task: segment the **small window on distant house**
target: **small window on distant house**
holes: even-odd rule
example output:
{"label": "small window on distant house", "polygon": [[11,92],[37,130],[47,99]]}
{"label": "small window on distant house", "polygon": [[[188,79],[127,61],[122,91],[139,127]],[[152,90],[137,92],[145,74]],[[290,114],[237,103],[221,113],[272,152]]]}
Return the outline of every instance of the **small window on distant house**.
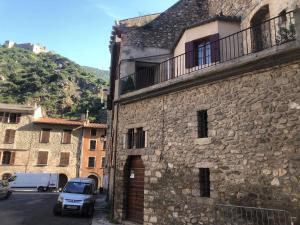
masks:
{"label": "small window on distant house", "polygon": [[67,166],[69,165],[69,161],[70,153],[68,152],[62,152],[60,156],[60,166]]}
{"label": "small window on distant house", "polygon": [[91,136],[96,136],[97,134],[97,129],[91,129]]}
{"label": "small window on distant house", "polygon": [[132,149],[134,146],[134,129],[129,129],[127,135],[127,147],[128,149]]}
{"label": "small window on distant house", "polygon": [[88,160],[88,167],[90,168],[94,168],[95,166],[95,157],[89,157]]}
{"label": "small window on distant house", "polygon": [[4,116],[4,122],[7,123],[18,123],[20,122],[21,114],[17,113],[5,113]]}
{"label": "small window on distant house", "polygon": [[103,150],[107,149],[106,148],[107,142],[105,141],[103,141]]}
{"label": "small window on distant house", "polygon": [[106,162],[106,158],[104,157],[102,157],[102,165],[101,163],[103,169],[104,167],[105,169]]}
{"label": "small window on distant house", "polygon": [[49,143],[50,135],[50,133],[51,129],[42,129],[41,131],[40,142],[43,143]]}
{"label": "small window on distant house", "polygon": [[90,140],[90,150],[94,151],[95,149],[96,151],[96,147],[97,141],[95,140]]}
{"label": "small window on distant house", "polygon": [[4,165],[14,165],[15,157],[15,152],[5,151],[3,152],[2,163]]}
{"label": "small window on distant house", "polygon": [[144,132],[143,128],[137,128],[136,137],[136,148],[144,148],[145,146],[145,130]]}
{"label": "small window on distant house", "polygon": [[38,155],[37,165],[47,165],[48,159],[48,152],[44,151],[40,151],[39,150]]}
{"label": "small window on distant house", "polygon": [[200,110],[202,111],[198,111],[197,115],[198,119],[198,138],[204,138],[208,137],[208,117],[207,110]]}
{"label": "small window on distant house", "polygon": [[71,142],[72,130],[63,130],[63,134],[62,141],[63,144],[70,144]]}
{"label": "small window on distant house", "polygon": [[210,172],[209,168],[200,168],[199,170],[199,174],[200,190],[200,196],[203,197],[210,197]]}
{"label": "small window on distant house", "polygon": [[5,132],[4,143],[7,144],[13,144],[15,139],[15,133],[16,131],[12,129],[7,129]]}

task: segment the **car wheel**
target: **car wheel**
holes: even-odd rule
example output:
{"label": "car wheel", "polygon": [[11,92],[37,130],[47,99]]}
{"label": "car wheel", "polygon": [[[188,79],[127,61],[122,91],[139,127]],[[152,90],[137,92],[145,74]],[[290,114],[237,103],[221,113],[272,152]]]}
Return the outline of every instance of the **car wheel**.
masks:
{"label": "car wheel", "polygon": [[56,216],[58,216],[62,214],[60,210],[58,208],[56,204],[53,209],[53,214]]}
{"label": "car wheel", "polygon": [[44,190],[44,188],[42,187],[38,187],[37,191],[38,189],[38,192],[43,192]]}
{"label": "car wheel", "polygon": [[12,192],[7,192],[7,193],[4,199],[8,199],[10,197],[11,193]]}
{"label": "car wheel", "polygon": [[94,205],[90,205],[87,210],[87,212],[86,216],[88,217],[92,217],[94,213]]}

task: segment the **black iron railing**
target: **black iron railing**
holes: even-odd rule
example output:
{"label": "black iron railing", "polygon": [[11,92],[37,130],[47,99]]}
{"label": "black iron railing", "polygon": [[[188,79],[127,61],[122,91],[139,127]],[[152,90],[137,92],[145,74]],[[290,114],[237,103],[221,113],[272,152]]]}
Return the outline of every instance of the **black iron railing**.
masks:
{"label": "black iron railing", "polygon": [[283,44],[295,40],[296,36],[294,13],[295,12],[291,11],[281,15],[254,25],[248,28],[220,39],[195,46],[193,50],[169,59],[155,66],[151,66],[120,79],[120,86],[121,94],[123,94],[147,87],[196,71],[210,67],[238,58]]}
{"label": "black iron railing", "polygon": [[289,212],[285,210],[264,208],[250,207],[230,205],[216,205],[215,212],[215,225],[292,225],[293,219],[294,219]]}

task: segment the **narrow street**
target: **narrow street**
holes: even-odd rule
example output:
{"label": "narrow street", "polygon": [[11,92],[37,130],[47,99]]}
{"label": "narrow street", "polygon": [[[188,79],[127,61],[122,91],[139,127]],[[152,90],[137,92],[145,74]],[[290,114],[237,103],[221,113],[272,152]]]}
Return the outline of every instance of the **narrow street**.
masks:
{"label": "narrow street", "polygon": [[60,216],[57,217],[52,214],[52,208],[57,198],[58,194],[54,193],[13,193],[10,199],[6,200],[0,200],[0,217],[1,219],[0,224],[3,225],[88,225],[92,224],[92,219],[78,216],[75,215],[65,216],[64,217]]}

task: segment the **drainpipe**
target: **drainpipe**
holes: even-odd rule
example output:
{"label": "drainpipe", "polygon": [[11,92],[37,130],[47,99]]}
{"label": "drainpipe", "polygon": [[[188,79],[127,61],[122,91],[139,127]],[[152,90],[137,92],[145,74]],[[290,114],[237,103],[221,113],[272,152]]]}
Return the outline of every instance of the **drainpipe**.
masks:
{"label": "drainpipe", "polygon": [[79,137],[79,144],[77,154],[76,173],[76,177],[80,177],[80,173],[81,161],[83,150],[83,140],[84,130],[84,126],[81,126],[77,128],[74,130],[81,129]]}
{"label": "drainpipe", "polygon": [[116,106],[116,125],[114,134],[113,139],[114,146],[113,147],[113,157],[114,155],[113,161],[114,165],[113,166],[113,193],[112,210],[112,215],[114,218],[115,214],[115,191],[116,171],[117,165],[116,167],[116,162],[117,156],[116,158],[117,152],[117,141],[118,123],[118,118],[119,110],[118,112],[119,107],[119,103],[117,103]]}

